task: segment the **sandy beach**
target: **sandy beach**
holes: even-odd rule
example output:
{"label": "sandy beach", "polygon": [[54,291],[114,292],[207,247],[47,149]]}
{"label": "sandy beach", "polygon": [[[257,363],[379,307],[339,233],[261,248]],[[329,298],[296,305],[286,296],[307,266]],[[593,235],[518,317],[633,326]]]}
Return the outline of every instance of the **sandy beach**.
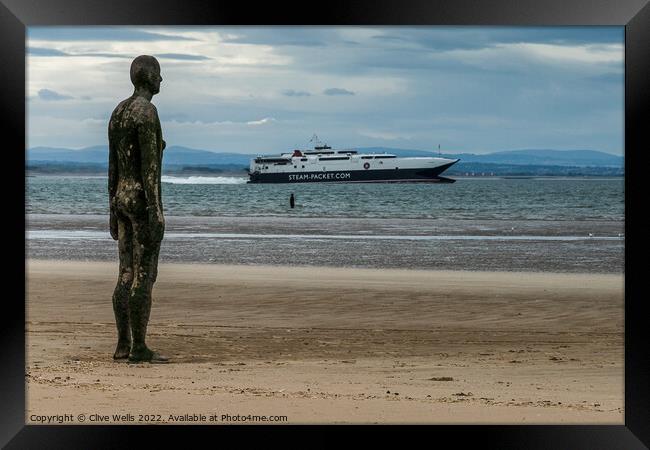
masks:
{"label": "sandy beach", "polygon": [[116,338],[111,299],[117,275],[116,262],[26,260],[27,423],[220,423],[262,423],[262,415],[277,423],[479,423],[484,424],[529,423],[622,424],[624,419],[624,275],[447,271],[185,264],[160,264],[148,334],[148,345],[171,358],[170,364],[130,364],[111,360]]}

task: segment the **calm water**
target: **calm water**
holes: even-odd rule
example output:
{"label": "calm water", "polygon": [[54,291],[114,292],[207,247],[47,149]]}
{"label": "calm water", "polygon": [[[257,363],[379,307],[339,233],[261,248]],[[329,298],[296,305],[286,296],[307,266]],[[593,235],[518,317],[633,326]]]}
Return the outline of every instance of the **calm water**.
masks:
{"label": "calm water", "polygon": [[[163,186],[163,202],[166,215],[185,216],[282,216],[372,218],[438,218],[480,220],[486,219],[507,220],[624,220],[624,179],[462,179],[453,184],[340,184],[315,183],[311,184],[245,184],[245,178],[166,177]],[[108,214],[107,179],[98,177],[52,177],[41,176],[27,178],[27,212],[45,214]],[[290,211],[288,199],[291,192],[296,195],[297,208]],[[226,181],[230,184],[216,184]]]}
{"label": "calm water", "polygon": [[[166,218],[166,232],[161,251],[161,261],[242,264],[312,265],[438,269],[622,273],[624,269],[624,179],[459,179],[455,184],[345,184],[247,185],[244,178],[164,177],[163,200]],[[108,232],[107,179],[99,177],[28,177],[26,194],[28,257],[37,258],[116,260],[117,249]],[[296,209],[289,209],[290,193],[296,195]]]}

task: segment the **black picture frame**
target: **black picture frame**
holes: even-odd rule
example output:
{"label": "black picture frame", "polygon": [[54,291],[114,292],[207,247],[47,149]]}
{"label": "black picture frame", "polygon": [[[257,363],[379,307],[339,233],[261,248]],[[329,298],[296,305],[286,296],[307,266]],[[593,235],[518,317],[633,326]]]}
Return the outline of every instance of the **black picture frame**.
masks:
{"label": "black picture frame", "polygon": [[[650,6],[647,0],[496,0],[479,2],[475,0],[385,0],[327,1],[315,8],[312,2],[292,3],[266,2],[252,5],[247,2],[225,1],[135,0],[0,0],[0,91],[3,156],[10,165],[2,181],[2,203],[6,231],[2,238],[13,243],[12,252],[4,258],[10,262],[3,271],[6,286],[13,283],[17,292],[3,297],[2,364],[0,443],[8,448],[129,448],[135,435],[170,440],[175,432],[193,433],[192,442],[202,434],[222,433],[223,427],[172,426],[142,427],[114,426],[25,426],[25,306],[20,297],[25,298],[25,266],[17,263],[18,258],[26,255],[25,244],[14,236],[25,236],[24,155],[19,149],[25,145],[25,47],[26,27],[41,25],[489,25],[536,26],[557,25],[625,25],[625,414],[625,425],[514,426],[433,426],[418,429],[438,442],[451,437],[461,447],[472,441],[489,448],[637,449],[650,447],[650,327],[645,324],[647,299],[643,287],[648,241],[644,234],[648,221],[644,217],[644,153],[650,150],[646,119],[650,103]],[[268,436],[272,427],[233,427],[241,446],[258,432]],[[320,432],[318,442],[336,444],[339,440]],[[375,437],[383,437],[384,431],[376,427],[371,431]],[[15,192],[22,187],[22,195]]]}

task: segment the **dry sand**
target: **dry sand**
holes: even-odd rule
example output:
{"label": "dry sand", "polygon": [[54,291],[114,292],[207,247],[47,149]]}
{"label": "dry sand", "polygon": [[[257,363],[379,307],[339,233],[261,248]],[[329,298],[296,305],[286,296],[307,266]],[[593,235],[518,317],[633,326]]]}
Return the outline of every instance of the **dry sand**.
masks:
{"label": "dry sand", "polygon": [[[78,414],[84,414],[84,423],[113,423],[170,422],[193,423],[204,413],[206,423],[249,423],[221,416],[287,416],[286,423],[537,423],[624,424],[624,304],[623,275],[432,271],[201,265],[160,265],[148,334],[148,345],[172,358],[169,364],[133,364],[112,361],[116,334],[110,298],[118,273],[116,263],[45,261],[28,260],[27,265],[27,423],[35,423],[47,416],[70,414],[64,423],[79,423]],[[113,418],[113,414],[132,414],[134,421]]]}

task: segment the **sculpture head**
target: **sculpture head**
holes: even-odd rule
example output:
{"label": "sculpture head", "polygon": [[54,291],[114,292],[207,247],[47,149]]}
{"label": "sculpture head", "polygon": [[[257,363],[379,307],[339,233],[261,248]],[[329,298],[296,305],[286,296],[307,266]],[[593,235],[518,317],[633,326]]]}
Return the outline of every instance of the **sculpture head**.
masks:
{"label": "sculpture head", "polygon": [[160,92],[160,83],[163,79],[160,75],[160,66],[155,57],[147,55],[142,55],[135,58],[131,64],[130,73],[130,78],[136,89],[141,88],[145,88],[154,95]]}

